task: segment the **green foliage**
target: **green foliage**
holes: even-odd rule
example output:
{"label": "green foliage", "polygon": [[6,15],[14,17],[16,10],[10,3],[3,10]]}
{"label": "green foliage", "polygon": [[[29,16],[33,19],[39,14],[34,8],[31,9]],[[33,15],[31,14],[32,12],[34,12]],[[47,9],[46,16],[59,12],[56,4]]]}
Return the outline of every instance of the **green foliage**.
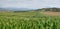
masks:
{"label": "green foliage", "polygon": [[0,13],[0,29],[60,29],[60,16],[47,16],[40,13],[34,12],[27,12],[15,13],[7,13],[3,12],[5,13]]}

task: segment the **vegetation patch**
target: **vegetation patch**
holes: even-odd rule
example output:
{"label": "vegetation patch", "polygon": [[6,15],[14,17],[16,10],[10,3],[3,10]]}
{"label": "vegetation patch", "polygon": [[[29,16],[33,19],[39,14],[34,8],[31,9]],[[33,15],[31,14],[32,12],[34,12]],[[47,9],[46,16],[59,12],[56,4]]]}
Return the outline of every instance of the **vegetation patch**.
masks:
{"label": "vegetation patch", "polygon": [[42,14],[39,12],[40,13],[36,12],[25,12],[17,13],[11,12],[13,13],[1,13],[0,16],[0,29],[60,29],[60,15],[59,17],[57,16],[49,16]]}

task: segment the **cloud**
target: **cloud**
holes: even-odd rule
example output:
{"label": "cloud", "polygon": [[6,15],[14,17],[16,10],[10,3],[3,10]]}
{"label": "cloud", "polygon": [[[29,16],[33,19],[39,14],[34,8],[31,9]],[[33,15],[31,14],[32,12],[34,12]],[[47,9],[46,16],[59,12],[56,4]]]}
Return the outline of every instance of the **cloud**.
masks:
{"label": "cloud", "polygon": [[15,7],[22,8],[20,7],[25,8],[36,8],[49,7],[60,7],[60,0],[0,0],[0,6],[3,7]]}

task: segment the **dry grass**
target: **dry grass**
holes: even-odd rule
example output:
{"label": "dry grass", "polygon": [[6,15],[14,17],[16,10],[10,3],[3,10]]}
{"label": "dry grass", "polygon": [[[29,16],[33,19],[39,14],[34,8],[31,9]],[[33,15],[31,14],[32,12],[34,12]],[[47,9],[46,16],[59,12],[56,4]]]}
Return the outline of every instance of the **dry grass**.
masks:
{"label": "dry grass", "polygon": [[43,12],[43,14],[49,15],[60,16],[60,12]]}

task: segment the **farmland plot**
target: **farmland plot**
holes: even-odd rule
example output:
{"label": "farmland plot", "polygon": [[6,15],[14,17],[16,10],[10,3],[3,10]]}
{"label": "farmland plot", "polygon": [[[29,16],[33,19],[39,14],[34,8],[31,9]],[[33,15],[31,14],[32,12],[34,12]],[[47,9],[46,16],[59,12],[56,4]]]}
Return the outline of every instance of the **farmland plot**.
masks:
{"label": "farmland plot", "polygon": [[24,13],[20,12],[22,13],[0,13],[0,29],[60,29],[60,16],[47,16],[43,14],[34,12],[22,12]]}

